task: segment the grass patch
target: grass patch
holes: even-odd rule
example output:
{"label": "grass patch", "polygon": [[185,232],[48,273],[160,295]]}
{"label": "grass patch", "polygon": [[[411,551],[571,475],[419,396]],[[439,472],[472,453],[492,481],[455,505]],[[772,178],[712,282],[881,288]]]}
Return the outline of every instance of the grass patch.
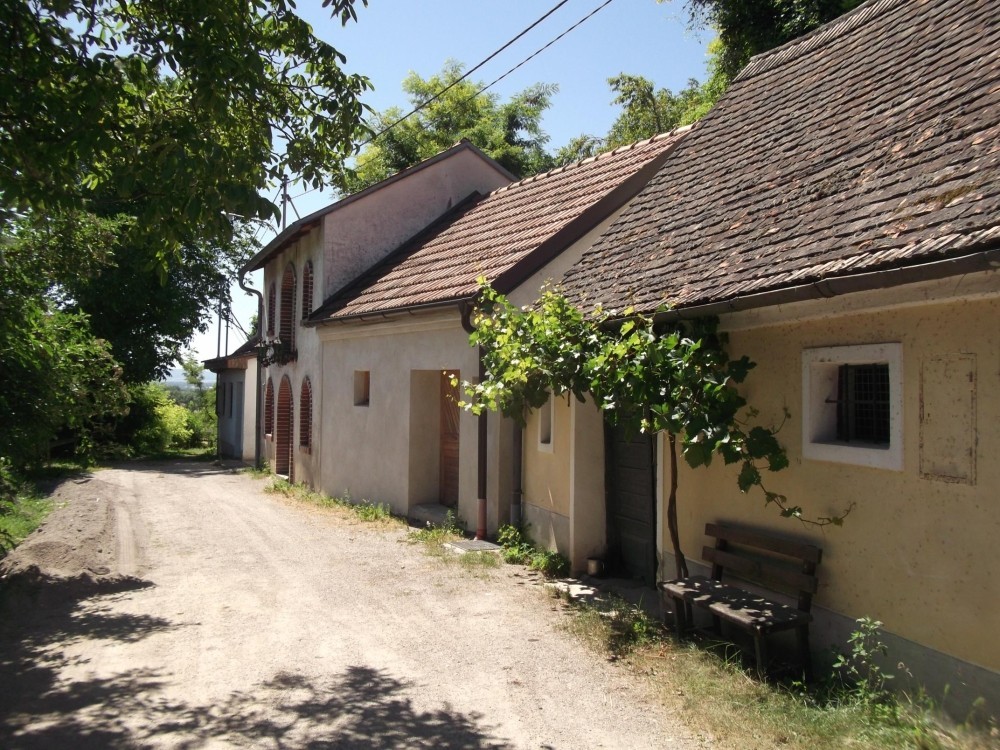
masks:
{"label": "grass patch", "polygon": [[473,572],[482,572],[486,570],[499,567],[500,563],[499,556],[494,552],[481,551],[477,552],[468,552],[456,556],[460,565],[464,568]]}
{"label": "grass patch", "polygon": [[[795,750],[836,750],[847,747],[863,750],[985,750],[998,747],[1000,737],[996,725],[981,729],[954,725],[943,718],[928,699],[894,695],[883,689],[885,676],[855,662],[856,671],[841,669],[839,675],[807,687],[797,683],[778,684],[758,681],[743,664],[734,646],[727,643],[678,642],[640,608],[613,597],[601,602],[572,602],[568,629],[599,652],[626,662],[633,671],[645,676],[667,706],[678,713],[687,725],[712,735],[712,747]],[[849,645],[851,657],[855,656],[859,639],[877,651],[880,645],[870,624],[861,622]]]}
{"label": "grass patch", "polygon": [[[384,503],[375,503],[365,500],[356,503],[346,491],[343,496],[334,497],[314,490],[303,483],[292,483],[281,477],[274,477],[271,483],[264,488],[265,492],[281,495],[303,503],[322,508],[336,509],[363,522],[383,524],[400,524],[404,521],[393,516],[389,505]],[[256,477],[271,475],[267,472],[251,469],[245,471]]]}
{"label": "grass patch", "polygon": [[458,556],[443,547],[446,543],[460,540],[464,538],[464,522],[450,509],[446,514],[445,522],[441,525],[435,525],[428,522],[425,527],[412,530],[406,538],[409,542],[423,545],[425,553],[446,561]]}
{"label": "grass patch", "polygon": [[262,462],[255,466],[250,466],[240,469],[238,473],[240,473],[248,475],[255,479],[265,479],[273,476],[272,472],[269,466],[266,462]]}
{"label": "grass patch", "polygon": [[447,564],[457,564],[466,571],[478,577],[486,577],[491,570],[500,566],[500,560],[496,552],[478,551],[460,553],[445,547],[446,543],[459,541],[465,538],[465,522],[452,511],[448,510],[443,525],[436,525],[429,523],[423,528],[412,530],[407,537],[408,542],[422,545],[425,553]]}
{"label": "grass patch", "polygon": [[[33,483],[25,480],[14,473],[6,463],[0,460],[0,560],[4,557],[39,526],[54,507],[53,502],[41,493]],[[34,472],[35,479],[52,479],[79,471],[79,466],[75,465],[54,466]]]}

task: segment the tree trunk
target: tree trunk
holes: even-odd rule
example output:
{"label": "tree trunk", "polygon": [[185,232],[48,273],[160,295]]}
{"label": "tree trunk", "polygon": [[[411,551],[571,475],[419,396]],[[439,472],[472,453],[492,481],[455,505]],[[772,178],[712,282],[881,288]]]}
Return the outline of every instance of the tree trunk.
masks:
{"label": "tree trunk", "polygon": [[678,530],[676,501],[677,499],[678,471],[676,435],[668,432],[670,451],[670,489],[667,507],[667,520],[675,561],[676,578],[686,578],[689,574],[685,558],[680,546]]}

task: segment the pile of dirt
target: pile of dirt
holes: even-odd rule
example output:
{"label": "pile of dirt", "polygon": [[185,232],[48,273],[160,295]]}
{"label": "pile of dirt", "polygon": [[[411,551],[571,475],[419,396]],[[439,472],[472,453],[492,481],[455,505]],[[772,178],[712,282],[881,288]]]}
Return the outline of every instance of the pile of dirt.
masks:
{"label": "pile of dirt", "polygon": [[116,488],[89,476],[65,480],[55,487],[51,495],[59,511],[51,514],[44,524],[0,562],[0,585],[5,589],[36,586],[43,581],[77,581],[82,585],[93,584],[116,576],[116,522],[113,496]]}

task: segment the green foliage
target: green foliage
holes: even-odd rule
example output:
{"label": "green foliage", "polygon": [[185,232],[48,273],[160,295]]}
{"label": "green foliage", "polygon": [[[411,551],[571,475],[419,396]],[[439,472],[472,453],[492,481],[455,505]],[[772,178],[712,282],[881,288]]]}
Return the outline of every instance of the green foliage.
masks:
{"label": "green foliage", "polygon": [[[16,470],[40,462],[57,441],[75,444],[80,455],[86,456],[106,417],[123,413],[126,402],[126,392],[121,380],[121,371],[106,342],[93,335],[86,314],[61,311],[47,293],[49,274],[71,264],[71,260],[54,254],[30,255],[10,237],[0,238],[0,412],[5,416],[5,428],[0,433],[0,457],[6,457]],[[79,266],[85,266],[100,255],[100,248],[94,248],[93,253],[79,257]]]}
{"label": "green foliage", "polygon": [[4,556],[39,526],[52,509],[52,501],[42,496],[27,482],[20,477],[6,459],[0,458],[0,559]]}
{"label": "green foliage", "polygon": [[611,104],[621,107],[621,111],[607,134],[602,137],[584,134],[574,138],[555,154],[555,164],[563,165],[664,133],[695,122],[705,115],[724,92],[730,81],[722,74],[720,66],[721,44],[717,39],[709,44],[708,78],[702,83],[690,78],[686,87],[675,93],[665,88],[656,89],[653,82],[641,76],[622,73],[607,80],[614,97]]}
{"label": "green foliage", "polygon": [[860,4],[862,0],[688,0],[694,23],[707,25],[718,31],[720,44],[718,50],[718,70],[727,84],[743,69],[752,56],[774,48],[805,34]]}
{"label": "green foliage", "polygon": [[528,564],[529,568],[540,572],[548,578],[556,578],[568,576],[570,571],[570,564],[568,558],[555,551],[544,550],[534,552],[530,557]]}
{"label": "green foliage", "polygon": [[737,389],[755,365],[745,356],[733,361],[725,350],[726,339],[713,318],[662,323],[635,310],[608,311],[598,306],[588,318],[554,290],[546,289],[534,306],[516,307],[481,280],[480,302],[474,315],[470,344],[480,347],[487,375],[479,382],[463,384],[468,401],[461,404],[472,412],[498,411],[524,425],[527,412],[543,405],[551,395],[571,394],[583,402],[589,395],[611,423],[647,433],[666,432],[671,452],[671,486],[666,513],[679,576],[687,575],[686,563],[680,549],[676,513],[676,447],[678,442],[689,467],[708,466],[717,455],[727,464],[739,464],[737,485],[743,493],[760,486],[767,504],[774,504],[783,515],[819,525],[840,524],[844,516],[804,520],[801,507],[790,504],[785,496],[764,488],[762,470],[777,471],[788,465],[786,453],[774,435],[778,428],[748,425],[747,420],[755,415]]}
{"label": "green foliage", "polygon": [[[430,101],[425,108],[393,127],[363,149],[357,158],[355,173],[348,181],[347,192],[356,192],[451,147],[462,138],[466,138],[517,176],[527,176],[550,168],[552,161],[543,148],[548,139],[541,129],[540,121],[556,90],[552,85],[536,84],[503,103],[492,93],[477,93],[484,84],[470,79],[460,80],[464,66],[454,61],[448,61],[440,73],[425,80],[412,71],[402,85],[411,105],[408,110]],[[373,130],[379,133],[407,113],[394,107],[375,115]],[[439,98],[430,100],[443,91]]]}
{"label": "green foliage", "polygon": [[[718,332],[715,320],[685,321],[662,325],[630,308],[618,313],[598,308],[589,319],[558,293],[546,289],[534,307],[515,308],[504,296],[484,285],[470,341],[482,347],[487,376],[481,383],[465,383],[466,407],[477,413],[484,408],[501,412],[523,424],[527,410],[542,406],[551,395],[570,393],[582,401],[588,394],[611,421],[646,432],[664,431],[682,438],[683,455],[691,467],[710,464],[717,455],[728,464],[741,463],[739,486],[744,492],[761,483],[761,467],[776,471],[788,463],[773,430],[760,426],[749,427],[741,417],[747,403],[734,386],[742,382],[754,365],[746,356],[731,361],[725,350],[725,336]],[[785,498],[770,492],[765,498],[785,509]]]}
{"label": "green foliage", "polygon": [[[287,0],[220,0],[197,4],[99,0],[14,0],[0,5],[0,90],[11,94],[0,98],[0,191],[6,208],[77,209],[111,198],[138,199],[129,213],[136,217],[134,236],[156,237],[161,257],[167,257],[192,235],[223,239],[231,233],[230,215],[271,219],[278,209],[259,194],[289,171],[315,187],[336,176],[362,133],[360,94],[370,86],[365,78],[343,73],[344,56],[316,37]],[[345,22],[354,18],[353,0],[330,0],[331,13]]]}
{"label": "green foliage", "polygon": [[361,502],[354,507],[356,515],[363,521],[374,521],[385,520],[391,518],[391,509],[389,505],[384,503]]}
{"label": "green foliage", "polygon": [[157,454],[173,449],[188,447],[193,432],[188,425],[188,410],[172,401],[164,387],[156,382],[130,388],[131,397],[130,413],[137,427],[128,440],[127,446],[134,455]]}
{"label": "green foliage", "polygon": [[522,564],[540,572],[547,577],[566,577],[570,571],[570,561],[558,552],[538,549],[525,534],[525,530],[508,524],[500,527],[497,534],[497,542],[501,547],[501,557],[507,564]]}
{"label": "green foliage", "polygon": [[230,281],[258,245],[246,225],[240,225],[231,237],[215,242],[192,239],[181,244],[174,255],[158,261],[159,243],[133,237],[134,218],[123,213],[108,217],[79,211],[47,214],[31,213],[14,225],[8,253],[36,269],[33,293],[44,295],[61,311],[88,314],[93,335],[108,341],[115,358],[121,363],[125,382],[138,383],[163,377],[196,331],[206,331],[209,316],[219,299],[228,301]]}
{"label": "green foliage", "polygon": [[857,628],[848,638],[849,651],[839,653],[833,664],[833,668],[851,696],[860,703],[866,706],[893,706],[894,702],[887,685],[895,676],[885,672],[876,661],[877,657],[887,655],[889,649],[881,639],[882,622],[868,617],[863,617],[856,621]]}

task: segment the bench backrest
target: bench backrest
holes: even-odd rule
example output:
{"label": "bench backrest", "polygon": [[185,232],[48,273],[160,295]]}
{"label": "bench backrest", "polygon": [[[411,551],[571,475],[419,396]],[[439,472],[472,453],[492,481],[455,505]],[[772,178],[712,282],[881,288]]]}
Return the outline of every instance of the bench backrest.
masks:
{"label": "bench backrest", "polygon": [[712,564],[711,578],[721,582],[725,570],[740,577],[786,593],[796,593],[798,600],[798,608],[805,612],[810,611],[812,596],[818,590],[818,580],[815,574],[816,568],[821,559],[822,551],[819,547],[774,536],[766,533],[718,524],[708,523],[705,530],[706,535],[716,539],[714,547],[703,547],[703,558]]}

